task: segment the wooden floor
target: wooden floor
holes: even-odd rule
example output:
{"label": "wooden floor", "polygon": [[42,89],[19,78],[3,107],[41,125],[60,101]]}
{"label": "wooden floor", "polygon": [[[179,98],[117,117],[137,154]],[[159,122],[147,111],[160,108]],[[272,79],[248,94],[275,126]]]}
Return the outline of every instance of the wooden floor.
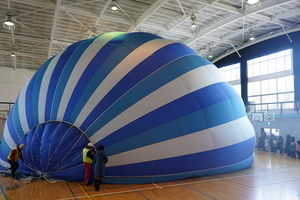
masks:
{"label": "wooden floor", "polygon": [[101,191],[96,192],[92,185],[88,186],[84,186],[80,183],[68,182],[60,182],[52,183],[45,181],[34,181],[27,183],[18,182],[19,187],[13,190],[7,190],[6,187],[16,183],[9,177],[0,177],[0,184],[3,188],[0,192],[0,200],[70,200],[74,199],[79,200],[143,200],[147,199],[156,200],[199,200],[203,199],[234,200],[289,200],[300,199],[300,159],[290,158],[284,154],[278,155],[274,153],[260,151],[256,150],[255,163],[249,168],[238,172],[176,181],[152,184],[132,185],[121,185],[103,184]]}

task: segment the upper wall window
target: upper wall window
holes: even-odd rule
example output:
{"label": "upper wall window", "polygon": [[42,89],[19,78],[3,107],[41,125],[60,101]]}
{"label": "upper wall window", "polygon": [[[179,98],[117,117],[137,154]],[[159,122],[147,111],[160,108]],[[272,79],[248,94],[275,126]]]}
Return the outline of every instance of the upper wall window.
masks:
{"label": "upper wall window", "polygon": [[227,66],[220,68],[218,69],[220,70],[222,74],[225,78],[227,82],[233,81],[240,80],[240,63],[236,63],[238,64],[235,64]]}
{"label": "upper wall window", "polygon": [[292,62],[291,56],[292,52],[290,48],[287,50],[281,51],[276,53],[257,58],[250,60],[247,62],[248,68],[248,78],[253,77],[265,75],[275,73],[291,70],[292,70],[292,66],[291,62]]}
{"label": "upper wall window", "polygon": [[240,63],[236,63],[238,64],[235,64],[227,66],[220,68],[219,69],[224,77],[225,77],[226,81],[233,86],[233,87],[241,96],[241,91],[240,74]]}

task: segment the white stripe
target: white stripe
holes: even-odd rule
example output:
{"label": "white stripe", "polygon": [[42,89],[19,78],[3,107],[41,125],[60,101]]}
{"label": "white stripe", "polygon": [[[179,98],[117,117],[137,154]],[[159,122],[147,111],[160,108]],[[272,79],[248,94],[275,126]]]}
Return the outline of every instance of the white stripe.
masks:
{"label": "white stripe", "polygon": [[12,136],[11,138],[11,134],[8,129],[7,120],[4,127],[3,138],[7,144],[9,146],[10,150],[16,147],[16,143],[14,142]]}
{"label": "white stripe", "polygon": [[30,82],[30,79],[24,86],[19,95],[18,102],[18,107],[17,107],[19,114],[20,121],[23,133],[27,133],[29,130],[27,118],[26,111],[26,93],[28,89],[28,86]]}
{"label": "white stripe", "polygon": [[94,40],[92,44],[90,44],[88,48],[84,51],[76,64],[71,74],[66,86],[62,97],[61,100],[58,111],[57,120],[62,120],[65,112],[70,100],[71,96],[74,91],[74,89],[83,73],[86,68],[91,61],[103,46],[113,38],[117,36],[115,34],[111,34],[111,35],[103,37],[104,36],[99,36],[98,38]]}
{"label": "white stripe", "polygon": [[174,43],[175,42],[163,39],[156,39],[145,43],[136,49],[132,52],[114,68],[110,74],[106,77],[93,94],[88,101],[84,107],[76,120],[74,124],[78,125],[79,127],[82,123],[92,111],[95,107],[112,88],[129,72],[140,63],[151,55],[156,51],[167,45]]}
{"label": "white stripe", "polygon": [[6,159],[6,161],[3,161],[1,158],[0,161],[0,165],[4,166],[6,169],[10,167],[10,163],[9,165]]}
{"label": "white stripe", "polygon": [[[7,121],[6,122],[4,128],[2,139],[4,141],[5,141],[10,149],[8,150],[10,151],[17,146],[15,142],[13,140],[9,131],[8,132],[8,128]],[[0,165],[4,166],[5,168],[9,168],[10,166],[7,161],[8,160],[4,160],[4,162],[1,158],[0,161]]]}
{"label": "white stripe", "polygon": [[194,133],[147,146],[136,149],[115,155],[109,157],[109,161],[106,167],[110,167],[137,163],[150,161],[164,159],[186,155],[203,152],[220,148],[240,143],[254,137],[254,129],[247,116],[241,118],[216,127]]}
{"label": "white stripe", "polygon": [[58,54],[52,59],[47,68],[42,79],[39,95],[38,112],[39,125],[40,124],[44,122],[45,122],[45,109],[47,96],[50,80],[53,74],[52,74],[57,63],[60,57],[63,53],[64,52],[62,52]]}
{"label": "white stripe", "polygon": [[197,90],[218,82],[222,82],[225,81],[223,77],[217,68],[213,65],[207,65],[195,69],[186,73],[163,86],[147,96],[120,114],[99,130],[90,137],[91,141],[95,143],[99,141],[108,135],[129,123],[154,110],[185,95]]}

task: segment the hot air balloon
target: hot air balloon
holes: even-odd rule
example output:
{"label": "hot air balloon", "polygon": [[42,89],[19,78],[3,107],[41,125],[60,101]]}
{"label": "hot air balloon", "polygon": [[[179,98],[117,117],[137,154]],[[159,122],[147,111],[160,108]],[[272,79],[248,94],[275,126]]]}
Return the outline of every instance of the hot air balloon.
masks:
{"label": "hot air balloon", "polygon": [[240,96],[225,80],[215,65],[200,56],[184,44],[166,39],[153,34],[137,32],[133,33],[112,32],[103,34],[87,40],[77,42],[46,61],[22,89],[7,119],[0,147],[0,165],[9,166],[6,159],[12,148],[21,143],[27,145],[23,151],[25,162],[20,164],[19,170],[25,173],[33,173],[62,180],[83,181],[84,168],[82,161],[82,150],[90,141],[96,146],[104,145],[109,159],[106,168],[106,176],[105,183],[151,183],[175,180],[192,177],[232,172],[247,168],[254,162],[255,132],[246,115],[244,105]]}

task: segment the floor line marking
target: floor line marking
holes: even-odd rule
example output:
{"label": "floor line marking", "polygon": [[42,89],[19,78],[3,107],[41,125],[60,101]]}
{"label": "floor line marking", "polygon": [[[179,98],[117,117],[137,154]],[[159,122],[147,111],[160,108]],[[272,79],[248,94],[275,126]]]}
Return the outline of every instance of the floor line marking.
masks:
{"label": "floor line marking", "polygon": [[9,200],[4,190],[3,189],[2,185],[0,185],[0,189],[2,193],[6,200]]}
{"label": "floor line marking", "polygon": [[[193,184],[210,182],[217,181],[223,181],[238,178],[251,176],[253,177],[260,178],[255,176],[261,175],[266,173],[264,172],[259,172],[256,174],[251,174],[241,171],[239,172],[244,174],[246,175],[243,175],[235,176],[220,178],[222,177],[218,178],[216,175],[217,178],[206,180],[196,181],[185,183],[185,185],[189,188],[191,188],[186,185],[191,185]],[[89,197],[104,196],[119,194],[128,193],[138,191],[143,191],[155,189],[159,188],[162,189],[171,187],[182,186],[182,184],[174,184],[163,186],[159,186],[153,183],[153,185],[156,187],[152,187],[141,189],[130,190],[118,192],[109,193],[93,195],[89,195]],[[293,169],[280,171],[273,172],[269,172],[269,174],[293,171],[299,169],[300,167],[298,167]],[[86,198],[88,196],[78,196],[80,197],[69,198],[59,199],[59,200],[78,199],[82,198]],[[250,187],[259,187],[257,186],[247,186]],[[269,182],[273,184],[277,184],[278,183],[273,183],[269,181]],[[232,182],[237,184],[236,182],[232,181]],[[290,188],[286,188],[292,190],[294,190]]]}
{"label": "floor line marking", "polygon": [[128,187],[129,187],[133,190],[135,191],[146,199],[149,200],[151,200],[149,198],[144,195],[138,190],[137,190],[131,186],[129,184]]}
{"label": "floor line marking", "polygon": [[153,185],[161,189],[163,188],[154,183],[151,184]]}
{"label": "floor line marking", "polygon": [[77,193],[73,191],[70,186],[68,182],[66,182],[67,185],[69,189],[73,196],[74,197],[75,197],[75,193]]}
{"label": "floor line marking", "polygon": [[179,184],[185,187],[197,192],[211,198],[215,200],[219,200],[218,199],[207,194],[197,190],[184,184],[182,184],[178,182]]}
{"label": "floor line marking", "polygon": [[80,183],[78,183],[81,188],[87,196],[90,200],[91,199],[90,196],[85,189]]}

